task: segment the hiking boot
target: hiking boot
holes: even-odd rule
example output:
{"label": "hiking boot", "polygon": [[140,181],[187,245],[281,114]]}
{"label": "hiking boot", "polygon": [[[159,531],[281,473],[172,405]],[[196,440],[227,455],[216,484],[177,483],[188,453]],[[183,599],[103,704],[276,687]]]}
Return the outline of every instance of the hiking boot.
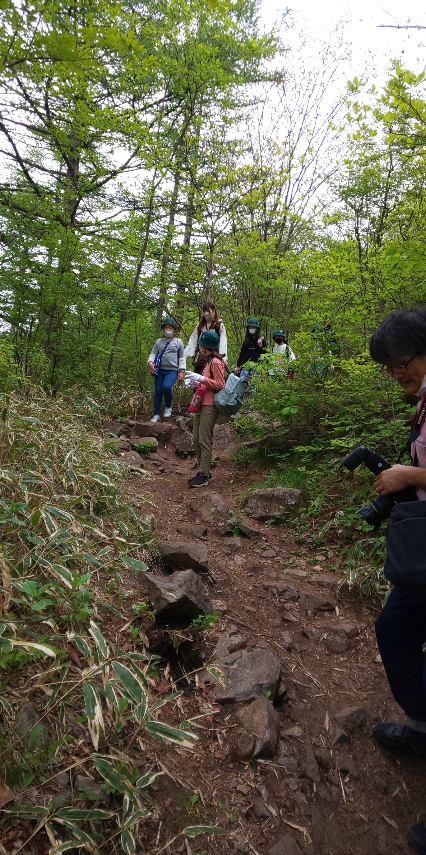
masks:
{"label": "hiking boot", "polygon": [[202,487],[208,484],[211,478],[211,475],[205,476],[202,472],[198,472],[196,476],[188,480],[188,485],[191,487]]}
{"label": "hiking boot", "polygon": [[163,413],[163,417],[166,418],[170,418],[172,415],[172,409],[171,407],[169,408],[165,408]]}
{"label": "hiking boot", "polygon": [[150,423],[155,423],[160,422],[161,416],[159,415],[154,415],[152,419],[151,418]]}
{"label": "hiking boot", "polygon": [[415,825],[411,828],[407,838],[409,846],[415,850],[420,855],[426,855],[426,822],[424,821]]}
{"label": "hiking boot", "polygon": [[392,752],[422,755],[426,756],[426,734],[414,730],[407,725],[403,725],[393,722],[384,722],[376,725],[373,729],[372,734],[378,744],[383,747]]}

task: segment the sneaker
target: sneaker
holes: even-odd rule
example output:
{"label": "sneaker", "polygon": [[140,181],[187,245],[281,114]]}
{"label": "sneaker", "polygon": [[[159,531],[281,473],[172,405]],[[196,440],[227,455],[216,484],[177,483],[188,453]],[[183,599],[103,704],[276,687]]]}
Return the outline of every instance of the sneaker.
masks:
{"label": "sneaker", "polygon": [[392,722],[384,722],[376,725],[373,729],[372,734],[377,743],[388,750],[395,752],[422,755],[426,755],[426,734],[415,731],[407,725],[403,725]]}
{"label": "sneaker", "polygon": [[161,417],[159,416],[161,415],[154,415],[152,419],[151,418],[150,423],[155,423],[160,422]]}
{"label": "sneaker", "polygon": [[426,822],[424,821],[413,826],[408,834],[408,842],[409,846],[415,850],[420,855],[426,855]]}
{"label": "sneaker", "polygon": [[188,480],[188,485],[191,487],[201,487],[207,485],[211,479],[211,475],[205,476],[202,472],[198,472],[196,476]]}
{"label": "sneaker", "polygon": [[164,418],[170,418],[172,415],[172,409],[171,407],[169,408],[165,408],[163,414]]}

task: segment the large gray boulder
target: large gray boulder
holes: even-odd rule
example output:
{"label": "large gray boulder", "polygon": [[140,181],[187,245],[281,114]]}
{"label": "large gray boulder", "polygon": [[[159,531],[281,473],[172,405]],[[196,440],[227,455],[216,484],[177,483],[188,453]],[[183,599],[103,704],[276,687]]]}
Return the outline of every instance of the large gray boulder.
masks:
{"label": "large gray boulder", "polygon": [[296,509],[304,504],[304,496],[301,490],[290,488],[267,488],[263,489],[255,490],[245,501],[244,505],[246,510],[254,519],[265,520],[276,518],[281,516],[284,511]]}
{"label": "large gray boulder", "polygon": [[157,576],[147,573],[142,574],[140,578],[140,584],[147,594],[156,612],[156,622],[163,624],[169,624],[175,627],[186,627],[195,619],[201,615],[213,613],[213,604],[208,596],[201,580],[192,570],[186,570],[181,572],[177,572],[167,577]]}
{"label": "large gray boulder", "polygon": [[133,468],[143,466],[143,459],[141,455],[135,451],[125,451],[121,453],[120,458],[121,462],[128,468]]}
{"label": "large gray boulder", "polygon": [[130,438],[130,443],[133,450],[142,455],[148,455],[146,454],[156,453],[158,450],[158,440],[154,437],[140,437],[133,435]]}
{"label": "large gray boulder", "polygon": [[208,573],[209,569],[208,555],[206,545],[195,542],[174,542],[170,543],[164,543],[159,546],[160,555],[162,559],[163,565],[177,570],[190,569],[203,573]]}
{"label": "large gray boulder", "polygon": [[222,671],[226,681],[217,681],[212,693],[215,699],[220,702],[231,701],[250,701],[268,693],[272,702],[275,697],[280,679],[281,665],[279,659],[272,650],[259,647],[254,647],[249,649],[238,649],[224,656],[213,655],[215,667]]}
{"label": "large gray boulder", "polygon": [[221,495],[213,491],[208,491],[196,497],[190,504],[191,510],[199,517],[205,521],[211,523],[216,523],[224,522],[229,516],[230,512],[230,508]]}
{"label": "large gray boulder", "polygon": [[186,430],[181,432],[175,442],[175,453],[182,457],[186,457],[190,454],[194,452],[193,439],[192,433]]}
{"label": "large gray boulder", "polygon": [[132,435],[135,437],[154,437],[163,439],[171,437],[172,427],[170,423],[162,422],[155,423],[147,422],[142,423],[140,422],[134,422],[132,429]]}
{"label": "large gray boulder", "polygon": [[277,749],[279,738],[279,716],[268,698],[262,695],[250,704],[242,708],[235,714],[243,729],[233,753],[236,758],[241,760],[258,757],[273,757]]}

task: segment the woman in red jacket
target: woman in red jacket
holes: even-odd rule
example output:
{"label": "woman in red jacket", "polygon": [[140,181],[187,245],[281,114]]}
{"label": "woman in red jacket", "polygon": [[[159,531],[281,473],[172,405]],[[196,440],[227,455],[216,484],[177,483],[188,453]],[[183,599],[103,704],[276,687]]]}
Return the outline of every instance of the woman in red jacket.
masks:
{"label": "woman in red jacket", "polygon": [[219,414],[214,403],[214,394],[224,388],[225,384],[224,373],[224,362],[218,355],[218,350],[220,339],[217,333],[207,329],[200,337],[198,341],[199,351],[208,359],[201,375],[187,370],[186,376],[192,386],[202,382],[207,388],[203,396],[201,407],[194,417],[193,439],[199,471],[195,477],[188,480],[189,487],[201,487],[207,485],[211,478],[210,471],[212,459],[213,433],[214,427]]}

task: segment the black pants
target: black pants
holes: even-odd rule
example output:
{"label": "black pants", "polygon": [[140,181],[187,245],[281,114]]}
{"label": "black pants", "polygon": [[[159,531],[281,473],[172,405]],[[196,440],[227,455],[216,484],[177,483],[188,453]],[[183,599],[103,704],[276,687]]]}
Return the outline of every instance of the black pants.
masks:
{"label": "black pants", "polygon": [[416,585],[402,584],[394,587],[381,614],[375,624],[376,633],[379,650],[393,696],[409,718],[418,721],[426,722],[426,662],[423,646],[426,641],[426,585]]}

